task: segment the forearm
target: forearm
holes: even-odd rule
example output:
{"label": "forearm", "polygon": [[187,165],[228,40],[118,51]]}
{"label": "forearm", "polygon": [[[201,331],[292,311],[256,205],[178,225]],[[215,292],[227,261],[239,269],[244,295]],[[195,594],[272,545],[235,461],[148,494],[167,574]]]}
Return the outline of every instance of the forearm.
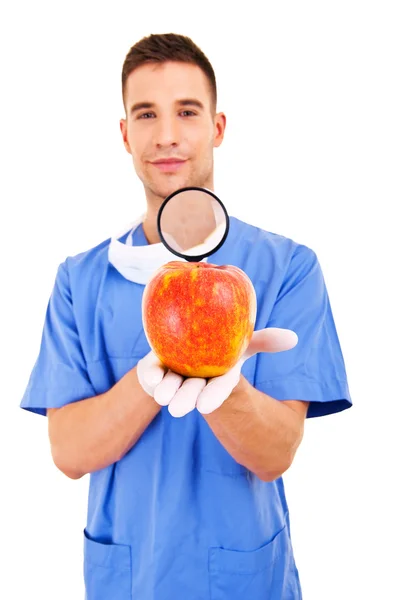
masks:
{"label": "forearm", "polygon": [[238,463],[244,465],[264,481],[272,481],[281,475],[290,466],[303,436],[303,421],[297,413],[288,406],[257,390],[242,376],[239,383],[230,396],[218,409],[207,415],[203,415],[213,432],[222,444]]}
{"label": "forearm", "polygon": [[77,479],[85,474],[99,470],[121,459],[134,445],[161,408],[152,397],[146,394],[140,385],[134,368],[107,392],[98,396],[70,404],[49,412],[49,434],[53,459],[58,468],[68,476]]}

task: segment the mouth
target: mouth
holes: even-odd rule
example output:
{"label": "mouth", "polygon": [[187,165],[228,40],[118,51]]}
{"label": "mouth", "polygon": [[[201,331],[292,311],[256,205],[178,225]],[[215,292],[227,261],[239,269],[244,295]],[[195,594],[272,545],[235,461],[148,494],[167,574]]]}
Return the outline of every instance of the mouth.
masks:
{"label": "mouth", "polygon": [[165,172],[175,172],[179,170],[187,161],[186,159],[170,158],[165,159],[160,159],[156,161],[149,163],[159,170]]}

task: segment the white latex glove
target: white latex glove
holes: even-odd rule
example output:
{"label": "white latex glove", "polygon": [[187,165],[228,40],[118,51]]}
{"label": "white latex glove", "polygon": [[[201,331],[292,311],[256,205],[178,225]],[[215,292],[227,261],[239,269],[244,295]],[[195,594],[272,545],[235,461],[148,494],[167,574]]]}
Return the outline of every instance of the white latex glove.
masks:
{"label": "white latex glove", "polygon": [[296,333],[288,329],[268,328],[254,332],[247,350],[236,365],[224,375],[212,378],[208,380],[201,378],[190,378],[184,379],[184,377],[165,368],[152,351],[138,363],[137,370],[139,381],[145,391],[152,396],[161,406],[167,406],[171,415],[175,417],[184,416],[196,408],[203,414],[208,414],[219,408],[229,396],[239,381],[242,366],[244,362],[258,352],[278,352],[291,349],[296,346],[298,339]]}
{"label": "white latex glove", "polygon": [[192,411],[196,406],[196,401],[199,395],[206,385],[207,380],[202,378],[190,378],[186,379],[182,376],[165,367],[152,351],[137,363],[137,376],[140,384],[146,393],[153,397],[157,403],[163,406],[167,406],[171,415],[175,417],[181,417]]}

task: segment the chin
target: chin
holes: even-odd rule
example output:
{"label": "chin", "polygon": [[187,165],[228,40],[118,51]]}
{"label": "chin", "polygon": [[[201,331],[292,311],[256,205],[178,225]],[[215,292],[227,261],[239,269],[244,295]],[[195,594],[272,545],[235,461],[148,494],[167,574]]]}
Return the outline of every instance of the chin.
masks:
{"label": "chin", "polygon": [[160,198],[164,199],[179,189],[187,187],[209,187],[206,182],[210,179],[202,177],[200,178],[190,175],[177,174],[175,175],[171,174],[160,178],[148,180],[145,182],[143,181],[145,188],[149,189],[152,194]]}
{"label": "chin", "polygon": [[177,190],[182,188],[191,186],[196,185],[185,179],[179,178],[171,179],[169,182],[163,185],[154,185],[152,188],[156,195],[164,199]]}

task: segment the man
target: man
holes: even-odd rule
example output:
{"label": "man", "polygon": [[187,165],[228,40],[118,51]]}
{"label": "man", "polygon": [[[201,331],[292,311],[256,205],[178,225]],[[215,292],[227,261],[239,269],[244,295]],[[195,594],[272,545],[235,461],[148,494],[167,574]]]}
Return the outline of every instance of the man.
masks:
{"label": "man", "polygon": [[[236,265],[252,279],[257,295],[256,330],[245,361],[226,375],[206,383],[190,397],[189,381],[164,370],[151,352],[142,327],[141,302],[144,286],[155,269],[171,258],[157,237],[156,218],[161,202],[173,191],[190,185],[213,189],[213,149],[222,143],[226,124],[225,114],[216,111],[217,99],[214,71],[201,50],[187,37],[171,34],[147,36],[130,49],[123,66],[122,83],[126,118],[120,122],[124,145],[145,188],[147,215],[117,237],[60,264],[48,308],[40,352],[21,406],[48,417],[52,456],[57,467],[73,480],[90,473],[87,526],[84,533],[86,598],[90,600],[207,600],[288,600],[302,598],[291,542],[289,516],[281,475],[290,467],[303,435],[304,419],[340,411],[351,406],[344,365],[322,272],[312,249],[231,218],[230,232],[223,246],[209,259],[211,263]],[[291,339],[284,329],[293,330],[299,337]]]}

